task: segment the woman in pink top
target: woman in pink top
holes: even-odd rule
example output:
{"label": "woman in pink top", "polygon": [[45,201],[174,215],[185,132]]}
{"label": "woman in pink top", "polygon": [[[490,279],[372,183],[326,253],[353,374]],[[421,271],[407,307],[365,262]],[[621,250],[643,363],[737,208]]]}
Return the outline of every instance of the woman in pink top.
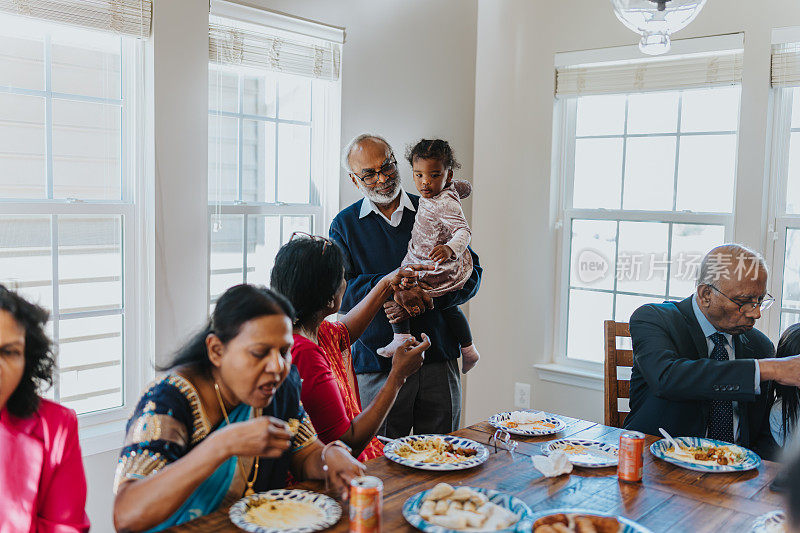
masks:
{"label": "woman in pink top", "polygon": [[86,484],[78,438],[77,419],[74,411],[39,397],[39,386],[45,383],[51,384],[54,364],[50,341],[43,330],[49,315],[44,309],[28,302],[0,284],[0,533],[71,533],[88,531],[90,523],[84,509],[86,497]]}

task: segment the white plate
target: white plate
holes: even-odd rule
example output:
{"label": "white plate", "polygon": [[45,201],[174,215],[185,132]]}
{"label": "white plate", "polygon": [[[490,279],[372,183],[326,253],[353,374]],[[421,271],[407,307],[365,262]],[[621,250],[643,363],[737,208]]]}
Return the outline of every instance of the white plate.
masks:
{"label": "white plate", "polygon": [[[328,496],[304,490],[292,489],[278,489],[251,495],[238,500],[230,509],[229,516],[234,525],[252,533],[310,533],[322,530],[335,524],[341,518],[342,510],[338,503]],[[313,506],[321,511],[321,518],[313,523],[302,527],[285,528],[266,525],[261,525],[251,522],[247,517],[248,510],[252,507],[268,503],[275,502],[280,506],[280,502],[298,502]]]}
{"label": "white plate", "polygon": [[550,424],[554,424],[555,428],[535,428],[532,424],[528,424],[515,428],[510,428],[502,423],[508,421],[511,416],[511,412],[503,412],[491,416],[488,421],[490,425],[516,435],[533,436],[541,436],[554,434],[559,432],[566,428],[566,423],[558,417],[550,415],[541,421]]}
{"label": "white plate", "polygon": [[700,464],[674,457],[666,452],[673,447],[664,438],[651,444],[650,448],[651,454],[662,460],[690,470],[702,472],[715,473],[736,472],[749,470],[757,468],[761,465],[761,459],[756,453],[746,448],[733,444],[717,440],[695,437],[677,437],[678,444],[692,447],[703,446],[731,446],[735,448],[740,448],[744,454],[744,460],[740,463],[733,465],[710,465]]}
{"label": "white plate", "polygon": [[[488,501],[505,508],[520,517],[516,523],[508,528],[499,531],[521,533],[530,533],[532,526],[531,518],[532,513],[528,505],[521,500],[511,495],[494,490],[476,487],[468,487],[474,491],[484,494],[488,497]],[[426,489],[408,498],[405,503],[402,510],[403,515],[410,524],[420,530],[427,533],[461,533],[457,531],[432,524],[424,520],[419,514],[419,510],[428,492]]]}
{"label": "white plate", "polygon": [[[384,450],[385,457],[393,461],[403,465],[424,470],[443,471],[448,471],[472,468],[485,462],[489,454],[488,449],[484,446],[472,440],[450,435],[444,435],[428,434],[426,435],[413,435],[396,439],[385,445]],[[442,439],[446,442],[458,447],[473,449],[477,450],[477,454],[463,461],[455,463],[430,463],[418,461],[402,457],[397,454],[397,450],[404,444],[410,444],[415,441],[430,438],[435,438],[437,437]]]}
{"label": "white plate", "polygon": [[571,463],[576,466],[595,468],[614,466],[618,465],[618,455],[619,451],[617,446],[591,440],[575,439],[561,439],[547,443],[543,448],[541,452],[545,455],[550,455],[553,451],[562,450],[569,445],[576,446],[582,446],[586,448],[586,453],[578,455],[579,454],[565,452]]}
{"label": "white plate", "polygon": [[750,533],[786,533],[786,514],[782,511],[772,511],[774,512],[767,513],[756,518]]}

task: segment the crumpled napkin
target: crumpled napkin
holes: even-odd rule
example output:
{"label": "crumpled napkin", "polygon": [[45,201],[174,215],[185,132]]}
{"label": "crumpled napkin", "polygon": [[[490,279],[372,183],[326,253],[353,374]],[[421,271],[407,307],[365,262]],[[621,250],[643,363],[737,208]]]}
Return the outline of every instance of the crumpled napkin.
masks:
{"label": "crumpled napkin", "polygon": [[558,450],[552,453],[548,456],[540,455],[533,456],[531,459],[534,467],[542,473],[546,477],[554,477],[569,473],[573,470],[573,466],[565,452]]}

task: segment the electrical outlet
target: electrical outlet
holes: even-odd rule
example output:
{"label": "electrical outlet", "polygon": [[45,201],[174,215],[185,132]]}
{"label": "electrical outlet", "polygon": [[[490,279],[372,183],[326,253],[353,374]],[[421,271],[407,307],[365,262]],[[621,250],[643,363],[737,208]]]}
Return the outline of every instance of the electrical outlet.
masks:
{"label": "electrical outlet", "polygon": [[515,382],[514,399],[514,406],[517,408],[526,409],[530,409],[530,384]]}

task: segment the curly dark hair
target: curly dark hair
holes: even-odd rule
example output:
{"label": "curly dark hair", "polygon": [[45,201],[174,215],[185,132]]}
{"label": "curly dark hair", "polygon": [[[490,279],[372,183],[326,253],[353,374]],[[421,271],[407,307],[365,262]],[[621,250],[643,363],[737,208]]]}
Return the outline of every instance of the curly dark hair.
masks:
{"label": "curly dark hair", "polygon": [[406,158],[413,168],[414,159],[432,159],[441,161],[446,169],[456,170],[461,167],[455,157],[454,152],[447,141],[440,139],[423,139],[412,146],[408,146],[406,152]]}
{"label": "curly dark hair", "polygon": [[270,287],[287,297],[296,311],[296,324],[302,326],[310,320],[333,299],[345,275],[346,266],[344,254],[336,242],[320,238],[298,238],[290,241],[278,250],[271,274]]}
{"label": "curly dark hair", "polygon": [[40,401],[39,390],[45,384],[52,386],[55,361],[52,342],[45,332],[45,326],[49,318],[49,312],[41,307],[26,300],[20,295],[0,284],[0,308],[10,313],[16,321],[25,331],[25,347],[24,351],[25,363],[23,374],[20,382],[7,401],[6,407],[12,415],[22,418],[29,417],[37,411]]}

